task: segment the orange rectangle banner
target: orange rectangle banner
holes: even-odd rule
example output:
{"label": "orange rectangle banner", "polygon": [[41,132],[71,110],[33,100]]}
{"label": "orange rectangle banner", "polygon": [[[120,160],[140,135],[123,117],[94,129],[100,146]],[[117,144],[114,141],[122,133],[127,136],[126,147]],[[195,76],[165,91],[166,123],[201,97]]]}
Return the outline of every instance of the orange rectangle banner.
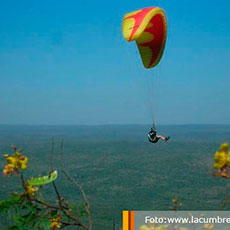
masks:
{"label": "orange rectangle banner", "polygon": [[134,211],[123,211],[123,230],[134,230]]}

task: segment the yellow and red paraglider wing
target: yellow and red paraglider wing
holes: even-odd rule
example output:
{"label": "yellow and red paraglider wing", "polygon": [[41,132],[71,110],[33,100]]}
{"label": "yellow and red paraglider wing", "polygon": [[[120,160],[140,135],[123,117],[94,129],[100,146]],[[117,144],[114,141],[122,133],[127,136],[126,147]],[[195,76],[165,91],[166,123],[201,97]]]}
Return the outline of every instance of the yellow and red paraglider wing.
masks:
{"label": "yellow and red paraglider wing", "polygon": [[137,44],[142,60],[143,64],[145,68],[152,68],[158,64],[162,56],[164,49],[166,40],[167,32],[167,23],[165,14],[163,10],[157,7],[152,7],[146,8],[125,15],[123,23],[123,36],[127,41],[131,41],[135,40]]}

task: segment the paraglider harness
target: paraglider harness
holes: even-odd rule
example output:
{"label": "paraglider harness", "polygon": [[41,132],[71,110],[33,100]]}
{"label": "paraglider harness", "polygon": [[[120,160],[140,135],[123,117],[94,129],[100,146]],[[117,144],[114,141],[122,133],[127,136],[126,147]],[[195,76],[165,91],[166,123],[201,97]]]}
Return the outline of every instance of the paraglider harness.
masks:
{"label": "paraglider harness", "polygon": [[155,125],[153,125],[153,126],[148,134],[148,138],[149,142],[153,143],[157,143],[160,138],[157,137],[157,131],[155,127]]}

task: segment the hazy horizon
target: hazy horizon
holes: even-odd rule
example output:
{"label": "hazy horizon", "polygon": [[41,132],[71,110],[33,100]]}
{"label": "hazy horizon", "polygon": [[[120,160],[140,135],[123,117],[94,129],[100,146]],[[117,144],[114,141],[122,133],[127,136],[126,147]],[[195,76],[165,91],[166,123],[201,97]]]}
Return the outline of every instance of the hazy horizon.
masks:
{"label": "hazy horizon", "polygon": [[[21,123],[9,124],[5,123],[7,124],[0,124],[0,126],[152,126],[152,123],[115,123],[90,124],[29,124]],[[230,124],[218,123],[211,124],[207,123],[186,123],[182,124],[158,124],[155,126],[230,126]]]}

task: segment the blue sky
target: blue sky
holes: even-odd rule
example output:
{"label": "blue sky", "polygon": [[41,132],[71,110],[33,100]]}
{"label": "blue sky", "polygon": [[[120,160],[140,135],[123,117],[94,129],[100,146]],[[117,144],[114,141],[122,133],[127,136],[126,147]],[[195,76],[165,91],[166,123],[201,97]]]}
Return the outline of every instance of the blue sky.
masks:
{"label": "blue sky", "polygon": [[[160,0],[156,1],[140,0],[93,1],[73,0],[65,1],[55,0],[48,0],[32,1],[28,0],[14,1],[0,0],[1,5],[0,12],[0,124],[144,124],[152,122],[148,112],[148,94],[145,90],[146,77],[158,77],[158,93],[155,98],[158,102],[154,107],[158,123],[163,124],[230,124],[229,88],[230,84],[229,68],[230,64],[230,16],[229,12],[230,4],[229,0],[182,0]],[[147,72],[143,69],[134,43],[128,43],[123,40],[121,32],[122,17],[125,13],[149,6],[158,6],[163,8],[166,12],[168,20],[168,38],[163,58],[158,68]]]}

